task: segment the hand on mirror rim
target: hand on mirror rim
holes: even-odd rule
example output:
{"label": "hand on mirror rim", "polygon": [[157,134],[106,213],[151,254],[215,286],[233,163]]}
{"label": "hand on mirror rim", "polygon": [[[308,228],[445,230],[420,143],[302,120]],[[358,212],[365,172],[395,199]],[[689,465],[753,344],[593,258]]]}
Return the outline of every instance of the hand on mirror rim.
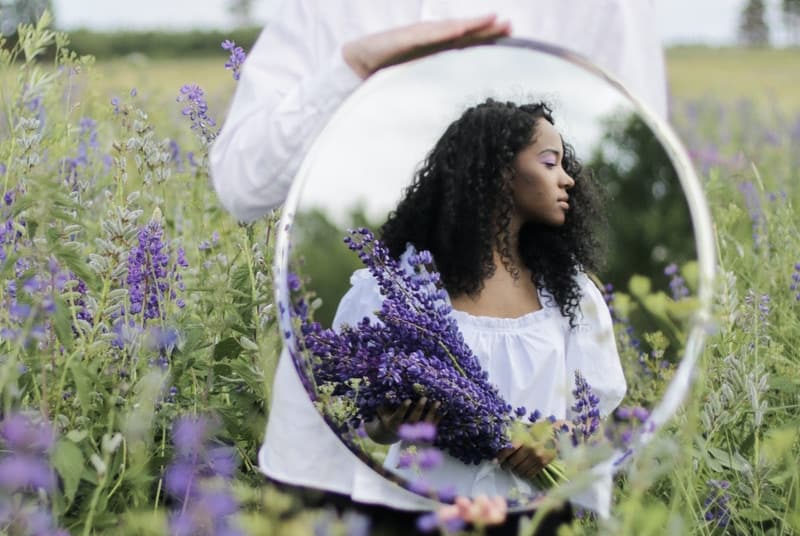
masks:
{"label": "hand on mirror rim", "polygon": [[446,50],[462,48],[488,43],[502,37],[510,35],[510,22],[497,22],[495,14],[475,18],[422,22],[367,35],[345,43],[342,48],[342,56],[345,61],[361,79],[365,79],[380,69],[386,67]]}
{"label": "hand on mirror rim", "polygon": [[407,399],[398,407],[393,409],[386,406],[378,407],[377,418],[365,423],[365,429],[369,437],[378,444],[390,444],[398,441],[398,430],[402,424],[414,424],[420,422],[429,422],[437,426],[443,416],[440,412],[441,402],[434,402],[429,405],[426,397],[422,397],[414,403],[411,399]]}
{"label": "hand on mirror rim", "polygon": [[531,480],[546,466],[555,459],[554,454],[540,447],[530,446],[517,442],[513,442],[512,447],[501,450],[498,454],[497,461],[504,470],[510,471],[524,478]]}

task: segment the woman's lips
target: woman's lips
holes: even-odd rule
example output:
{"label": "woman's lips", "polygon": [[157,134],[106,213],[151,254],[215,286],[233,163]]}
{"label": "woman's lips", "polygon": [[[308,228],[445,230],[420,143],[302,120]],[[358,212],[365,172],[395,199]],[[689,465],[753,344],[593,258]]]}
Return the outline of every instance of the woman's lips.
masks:
{"label": "woman's lips", "polygon": [[570,207],[568,202],[564,200],[559,200],[558,202],[559,206],[565,210],[569,210]]}

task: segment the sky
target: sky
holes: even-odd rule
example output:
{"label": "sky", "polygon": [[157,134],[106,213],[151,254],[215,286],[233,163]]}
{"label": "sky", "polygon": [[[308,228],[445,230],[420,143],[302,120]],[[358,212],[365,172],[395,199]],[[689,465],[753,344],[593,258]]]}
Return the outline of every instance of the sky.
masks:
{"label": "sky", "polygon": [[[140,0],[133,2],[126,0],[52,0],[59,25],[66,30],[82,27],[94,29],[144,29],[167,28],[173,29],[212,28],[226,29],[232,27],[234,21],[226,9],[227,0]],[[711,45],[725,45],[734,43],[739,14],[745,0],[654,0],[659,14],[659,27],[664,44],[701,43]],[[768,11],[768,21],[773,32],[773,42],[779,45],[786,41],[780,24],[779,8],[781,0],[766,0]],[[255,24],[263,24],[268,20],[278,0],[254,0]]]}

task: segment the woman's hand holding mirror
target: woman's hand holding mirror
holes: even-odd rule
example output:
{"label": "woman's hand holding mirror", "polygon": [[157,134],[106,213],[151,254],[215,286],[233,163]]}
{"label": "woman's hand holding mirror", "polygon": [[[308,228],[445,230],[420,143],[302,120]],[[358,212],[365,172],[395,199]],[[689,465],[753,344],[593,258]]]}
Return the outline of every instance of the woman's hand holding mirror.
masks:
{"label": "woman's hand holding mirror", "polygon": [[365,79],[380,69],[446,50],[462,48],[488,43],[502,37],[510,36],[510,22],[497,22],[495,14],[480,17],[467,19],[455,19],[417,23],[372,34],[345,43],[342,49],[342,54],[345,61],[360,78]]}

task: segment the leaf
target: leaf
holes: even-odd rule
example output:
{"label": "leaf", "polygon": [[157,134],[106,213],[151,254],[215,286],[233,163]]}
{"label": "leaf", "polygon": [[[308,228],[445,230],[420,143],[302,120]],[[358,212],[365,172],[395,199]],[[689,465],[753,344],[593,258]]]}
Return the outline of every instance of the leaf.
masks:
{"label": "leaf", "polygon": [[769,388],[786,393],[795,393],[800,391],[800,384],[797,380],[781,376],[773,375],[769,377]]}
{"label": "leaf", "polygon": [[666,322],[668,319],[666,314],[669,300],[668,296],[662,292],[655,293],[644,296],[643,301],[644,308],[652,315]]}
{"label": "leaf", "polygon": [[708,447],[709,454],[719,462],[723,466],[737,471],[741,471],[745,469],[746,463],[742,463],[742,460],[737,458],[730,453],[719,448],[713,447]]}
{"label": "leaf", "polygon": [[72,430],[66,434],[67,439],[74,443],[79,443],[88,436],[88,432],[85,430]]}
{"label": "leaf", "polygon": [[761,522],[773,519],[773,514],[761,508],[754,507],[752,508],[744,508],[739,510],[738,515],[747,519],[756,522]]}
{"label": "leaf", "polygon": [[62,262],[92,290],[99,290],[94,274],[86,263],[73,248],[58,247],[55,252],[56,257]]}
{"label": "leaf", "polygon": [[629,282],[629,289],[632,295],[642,299],[650,293],[651,289],[651,282],[649,278],[641,275],[633,275]]}
{"label": "leaf", "polygon": [[69,505],[74,499],[84,469],[84,458],[80,448],[74,443],[67,439],[60,439],[56,444],[52,457],[52,463],[62,480],[64,485],[64,494]]}
{"label": "leaf", "polygon": [[52,317],[54,328],[58,339],[68,352],[72,350],[74,339],[74,334],[72,328],[71,313],[70,308],[62,298],[56,296],[55,301],[56,309]]}
{"label": "leaf", "polygon": [[82,413],[85,416],[90,407],[90,396],[91,390],[90,373],[83,365],[78,362],[72,362],[69,366],[76,388],[76,394],[80,402]]}
{"label": "leaf", "polygon": [[235,338],[231,337],[224,339],[215,345],[213,353],[213,359],[217,361],[227,359],[232,359],[237,357],[242,352],[243,348]]}

